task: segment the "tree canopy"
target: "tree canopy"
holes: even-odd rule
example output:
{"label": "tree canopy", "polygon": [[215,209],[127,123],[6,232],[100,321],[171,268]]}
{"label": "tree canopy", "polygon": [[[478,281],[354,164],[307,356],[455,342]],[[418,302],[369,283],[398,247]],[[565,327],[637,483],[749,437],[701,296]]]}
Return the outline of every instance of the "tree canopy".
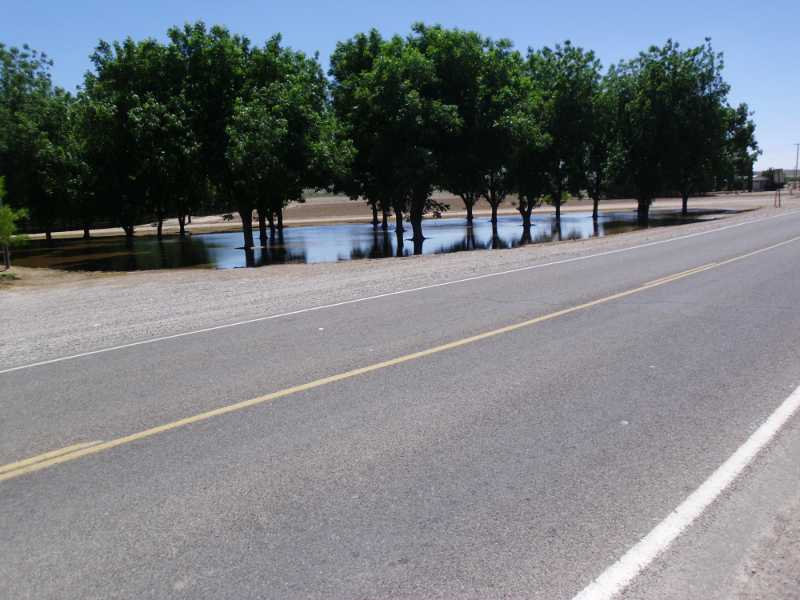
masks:
{"label": "tree canopy", "polygon": [[96,223],[119,225],[129,237],[145,219],[155,219],[159,238],[164,220],[176,217],[181,235],[192,213],[229,210],[241,215],[246,249],[254,246],[252,223],[257,214],[261,246],[282,224],[283,211],[289,202],[302,202],[307,189],[339,191],[372,206],[375,227],[393,212],[401,247],[405,217],[411,221],[415,250],[421,249],[423,215],[447,210],[433,193],[442,189],[462,198],[470,224],[475,204],[482,198],[490,205],[495,226],[500,203],[512,197],[527,228],[534,208],[545,202],[553,203],[558,221],[563,200],[585,194],[593,199],[595,220],[601,196],[631,195],[638,200],[640,219],[647,220],[651,203],[660,194],[681,194],[685,213],[689,197],[715,189],[750,188],[753,164],[759,153],[748,105],[730,106],[722,59],[708,41],[685,50],[670,39],[604,71],[594,53],[567,42],[521,54],[508,39],[493,40],[477,32],[416,23],[407,35],[386,38],[374,29],[336,44],[327,78],[317,57],[290,49],[277,34],[258,45],[224,27],[197,22],[168,29],[166,42],[153,39],[100,42],[91,55],[92,68],[75,95],[52,85],[50,58],[32,49],[0,47],[0,174],[6,177],[10,205],[27,209],[27,226],[46,231],[78,224],[87,235]]}

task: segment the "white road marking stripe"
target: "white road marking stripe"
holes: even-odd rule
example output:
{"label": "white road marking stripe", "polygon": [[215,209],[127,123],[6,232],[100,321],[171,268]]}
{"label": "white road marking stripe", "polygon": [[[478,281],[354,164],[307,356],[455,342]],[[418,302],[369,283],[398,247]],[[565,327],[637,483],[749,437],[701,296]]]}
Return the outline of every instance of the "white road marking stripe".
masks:
{"label": "white road marking stripe", "polygon": [[260,322],[374,300],[392,296],[412,293],[442,287],[532,270],[591,259],[640,249],[706,235],[765,221],[797,214],[800,210],[793,210],[786,213],[734,224],[681,236],[593,254],[575,257],[490,273],[434,284],[401,290],[311,307],[214,326],[169,335],[156,337],[66,356],[21,365],[0,370],[0,375],[22,370],[134,347],[149,344]]}
{"label": "white road marking stripe", "polygon": [[619,594],[701,515],[742,472],[775,436],[800,407],[800,387],[798,387],[770,416],[731,457],[726,460],[718,469],[669,515],[618,560],[578,594],[572,600],[610,600]]}

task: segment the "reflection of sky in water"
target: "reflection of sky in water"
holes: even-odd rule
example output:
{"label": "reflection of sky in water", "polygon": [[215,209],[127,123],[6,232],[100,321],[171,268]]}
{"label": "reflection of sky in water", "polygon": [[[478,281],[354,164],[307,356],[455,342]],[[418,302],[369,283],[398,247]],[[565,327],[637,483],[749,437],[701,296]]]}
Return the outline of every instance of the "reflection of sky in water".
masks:
{"label": "reflection of sky in water", "polygon": [[[136,237],[131,244],[121,238],[96,238],[89,241],[79,240],[56,241],[54,247],[49,248],[42,242],[33,242],[16,252],[15,263],[21,266],[44,266],[66,269],[97,270],[135,270],[200,266],[220,268],[245,267],[246,259],[240,232],[197,234],[184,240],[171,236],[159,242],[153,237]],[[276,240],[265,248],[256,248],[253,252],[254,264],[259,265],[290,262],[329,262],[367,258],[379,258],[397,255],[397,237],[390,226],[389,232],[375,231],[369,223],[285,228],[282,245]],[[498,223],[498,239],[493,243],[491,222],[486,218],[477,218],[472,228],[467,227],[463,219],[424,220],[423,228],[426,239],[421,247],[423,255],[477,249],[504,248],[559,239],[552,215],[534,215],[530,241],[525,239],[521,219],[517,216],[501,216]],[[614,234],[637,228],[635,212],[601,213],[596,229],[589,213],[562,213],[561,239],[577,239]],[[692,222],[673,212],[652,214],[650,227]],[[414,243],[405,238],[402,255],[414,254]],[[411,238],[411,228],[407,225],[404,237]],[[253,232],[258,243],[258,229]]]}

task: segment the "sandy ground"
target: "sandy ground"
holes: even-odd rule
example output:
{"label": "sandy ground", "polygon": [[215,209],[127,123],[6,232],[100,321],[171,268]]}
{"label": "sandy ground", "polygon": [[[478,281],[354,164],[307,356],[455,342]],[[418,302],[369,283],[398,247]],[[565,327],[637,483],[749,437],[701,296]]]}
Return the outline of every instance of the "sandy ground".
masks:
{"label": "sandy ground", "polygon": [[[285,210],[284,221],[286,226],[314,225],[340,223],[371,222],[372,216],[370,208],[362,201],[353,201],[341,196],[322,196],[307,199],[305,203],[293,203]],[[773,193],[738,194],[720,194],[690,199],[690,208],[746,208],[772,206]],[[231,221],[226,221],[220,214],[192,218],[193,222],[185,228],[192,233],[205,233],[242,230],[238,215]],[[444,213],[444,218],[462,218],[466,215],[461,198],[446,194],[436,194],[436,199],[449,205],[451,209]],[[601,202],[600,209],[605,211],[634,210],[637,204],[633,200],[615,199]],[[566,212],[592,210],[592,201],[587,199],[572,199],[561,208]],[[654,210],[681,207],[680,198],[666,198],[655,201]],[[91,236],[121,236],[121,228],[92,229]],[[491,209],[484,199],[475,205],[474,214],[481,217],[490,216]],[[136,235],[155,235],[156,229],[151,222],[137,225]],[[515,200],[507,199],[498,212],[505,215],[518,215],[514,204]],[[79,230],[54,232],[53,237],[59,239],[81,237],[84,233]],[[175,234],[179,230],[176,218],[164,221],[164,233]],[[535,210],[536,215],[553,212],[553,207],[545,206]],[[44,234],[31,234],[30,239],[43,239]]]}

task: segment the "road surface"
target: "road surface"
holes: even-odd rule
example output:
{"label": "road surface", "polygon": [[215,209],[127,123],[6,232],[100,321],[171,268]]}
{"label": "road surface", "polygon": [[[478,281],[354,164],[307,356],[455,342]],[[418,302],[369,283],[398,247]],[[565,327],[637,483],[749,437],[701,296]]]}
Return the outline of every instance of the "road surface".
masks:
{"label": "road surface", "polygon": [[[588,585],[605,575],[627,597],[733,597],[753,545],[799,497],[800,427],[797,414],[771,421],[800,383],[800,212],[788,212],[737,226],[596,255],[587,243],[584,257],[464,281],[33,366],[1,365],[0,508],[0,587],[7,598],[540,598],[605,597]],[[767,422],[775,425],[723,488],[713,489],[695,519],[679,524],[665,551],[619,575],[613,565],[644,541]],[[102,298],[86,312],[102,311]]]}

